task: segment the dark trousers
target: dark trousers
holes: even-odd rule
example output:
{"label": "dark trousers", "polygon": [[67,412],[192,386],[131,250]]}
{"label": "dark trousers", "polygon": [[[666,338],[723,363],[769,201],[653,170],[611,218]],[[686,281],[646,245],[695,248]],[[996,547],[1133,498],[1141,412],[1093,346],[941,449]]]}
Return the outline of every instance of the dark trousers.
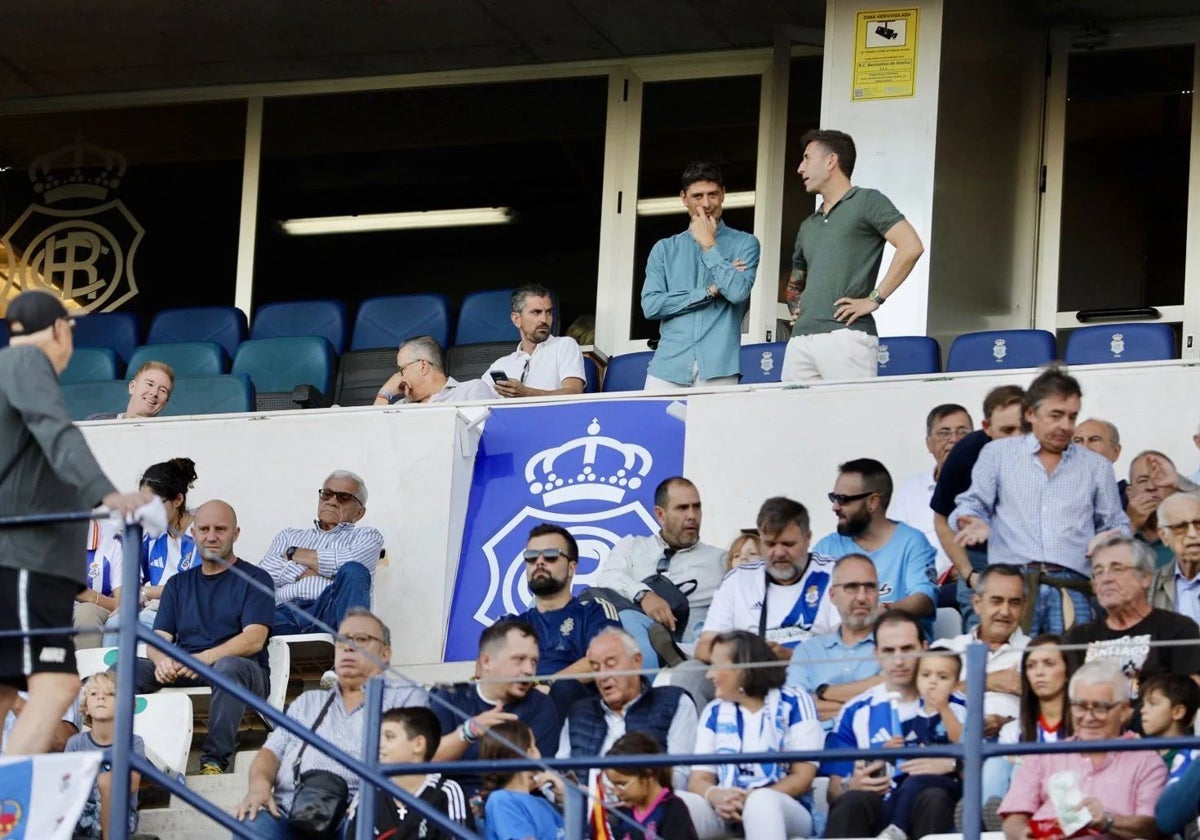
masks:
{"label": "dark trousers", "polygon": [[[930,833],[948,833],[954,831],[953,810],[962,794],[962,783],[956,776],[950,776],[924,774],[905,777],[884,803],[883,823],[897,826],[911,837],[917,837]],[[930,807],[939,808],[942,803],[942,797],[936,795],[936,791],[944,791],[949,798],[949,821],[944,828],[940,826],[917,833],[912,827]],[[923,801],[922,794],[928,794]]]}
{"label": "dark trousers", "polygon": [[[371,578],[369,570],[360,563],[350,562],[343,565],[317,599],[299,599],[291,603],[324,624],[336,629],[347,611],[352,607],[358,606],[369,609],[371,601]],[[276,609],[273,631],[276,636],[329,632],[311,619],[298,615],[286,604],[279,604]]]}
{"label": "dark trousers", "polygon": [[[213,762],[225,770],[236,745],[237,733],[246,705],[219,687],[212,686],[208,723],[208,733],[202,746],[201,764]],[[269,674],[256,660],[244,657],[225,657],[215,662],[214,669],[227,679],[235,682],[263,699],[267,698],[269,687]],[[181,678],[167,686],[160,684],[155,677],[155,665],[150,659],[139,658],[137,662],[136,691],[140,694],[156,692],[164,687],[189,687],[210,686],[208,682],[199,678]]]}
{"label": "dark trousers", "polygon": [[[885,817],[887,804],[879,795],[863,791],[850,790],[843,793],[831,806],[825,833],[825,838],[859,838],[876,836],[890,821]],[[915,840],[929,834],[953,832],[955,800],[946,789],[928,785],[914,796],[909,811],[910,826],[907,832],[910,840]],[[905,786],[901,785],[893,797]],[[944,777],[927,777],[937,779]]]}

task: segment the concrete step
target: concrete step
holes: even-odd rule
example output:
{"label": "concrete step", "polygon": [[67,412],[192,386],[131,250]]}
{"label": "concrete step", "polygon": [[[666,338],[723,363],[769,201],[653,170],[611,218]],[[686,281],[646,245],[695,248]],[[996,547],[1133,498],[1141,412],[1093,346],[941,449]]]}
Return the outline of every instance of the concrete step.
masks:
{"label": "concrete step", "polygon": [[[224,810],[231,810],[245,797],[248,787],[248,779],[246,775],[225,774],[218,776],[187,776],[186,783],[188,788]],[[182,808],[190,810],[191,806],[177,796],[172,795],[170,802],[170,809]]]}
{"label": "concrete step", "polygon": [[181,808],[157,809],[150,809],[140,812],[138,833],[156,835],[162,840],[208,840],[212,838],[228,836],[228,832],[219,825],[189,806]]}

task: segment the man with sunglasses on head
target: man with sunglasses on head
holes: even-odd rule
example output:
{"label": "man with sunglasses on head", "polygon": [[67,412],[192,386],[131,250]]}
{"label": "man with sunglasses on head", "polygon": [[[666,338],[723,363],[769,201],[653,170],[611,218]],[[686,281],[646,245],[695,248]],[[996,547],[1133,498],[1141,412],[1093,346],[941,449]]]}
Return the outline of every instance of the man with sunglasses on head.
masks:
{"label": "man with sunglasses on head", "polygon": [[839,465],[839,474],[829,498],[837,518],[837,530],[816,543],[815,552],[837,558],[856,552],[865,555],[875,564],[878,573],[880,605],[885,609],[899,608],[922,620],[927,636],[931,636],[937,595],[936,586],[935,550],[921,532],[911,526],[889,519],[886,513],[892,499],[892,477],[881,462],[863,457]]}
{"label": "man with sunglasses on head", "polygon": [[273,631],[276,636],[330,631],[325,627],[336,627],[351,607],[370,608],[373,578],[377,563],[383,552],[383,536],[376,528],[355,525],[366,513],[367,490],[364,480],[353,472],[339,469],[330,474],[318,491],[317,519],[310,528],[285,528],[275,536],[259,566],[270,575],[274,583],[276,607]]}
{"label": "man with sunglasses on head", "polygon": [[537,631],[539,656],[537,675],[544,678],[548,692],[563,719],[573,702],[595,694],[590,682],[581,682],[576,675],[590,674],[592,670],[587,658],[588,645],[599,632],[608,627],[620,629],[617,612],[610,604],[599,598],[584,603],[572,595],[572,583],[578,564],[578,544],[569,531],[558,525],[543,523],[531,529],[523,555],[527,585],[534,598],[533,608],[518,616],[511,616],[531,625]]}

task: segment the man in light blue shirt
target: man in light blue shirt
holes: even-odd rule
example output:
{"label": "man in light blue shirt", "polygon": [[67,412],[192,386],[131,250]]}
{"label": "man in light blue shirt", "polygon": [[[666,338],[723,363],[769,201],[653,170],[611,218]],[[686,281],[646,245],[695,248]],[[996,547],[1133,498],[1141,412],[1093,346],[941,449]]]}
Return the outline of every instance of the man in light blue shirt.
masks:
{"label": "man in light blue shirt", "polygon": [[[1024,436],[993,442],[983,449],[973,470],[971,488],[959,495],[948,523],[957,532],[956,541],[969,547],[987,540],[989,562],[1018,566],[1038,580],[1029,580],[1031,592],[1037,593],[1023,621],[1027,633],[1060,632],[1092,619],[1089,557],[1093,546],[1111,535],[1133,536],[1130,522],[1121,505],[1112,464],[1104,457],[1072,441],[1083,394],[1077,381],[1056,367],[1039,375],[1027,390],[1023,405]],[[1072,609],[1063,609],[1068,598]]]}
{"label": "man in light blue shirt", "polygon": [[805,640],[795,649],[788,669],[787,685],[803,688],[815,697],[820,718],[826,731],[845,702],[857,696],[881,681],[879,664],[874,654],[873,624],[878,612],[878,579],[874,564],[864,555],[855,553],[841,557],[834,566],[830,591],[830,598],[840,618],[841,624],[838,630]]}
{"label": "man in light blue shirt", "polygon": [[839,474],[829,498],[837,518],[837,531],[821,539],[814,548],[814,552],[838,558],[855,553],[866,555],[876,566],[879,587],[878,598],[883,609],[900,608],[921,620],[927,636],[932,636],[936,599],[936,551],[921,532],[903,523],[888,519],[886,513],[894,491],[891,476],[883,464],[873,459],[862,458],[849,461],[839,466]]}
{"label": "man in light blue shirt", "polygon": [[646,386],[647,391],[663,391],[700,385],[736,384],[740,376],[740,346],[741,326],[755,279],[761,247],[755,236],[730,228],[721,219],[725,190],[723,177],[716,165],[701,162],[690,164],[683,173],[680,197],[691,219],[687,231],[656,242],[649,257],[640,301],[646,319],[660,321],[660,342],[649,365]]}

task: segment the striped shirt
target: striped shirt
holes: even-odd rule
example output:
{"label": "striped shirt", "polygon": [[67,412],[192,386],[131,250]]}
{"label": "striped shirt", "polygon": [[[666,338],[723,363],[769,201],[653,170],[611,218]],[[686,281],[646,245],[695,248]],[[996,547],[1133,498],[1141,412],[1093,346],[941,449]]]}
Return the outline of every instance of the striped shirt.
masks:
{"label": "striped shirt", "polygon": [[1089,541],[1103,530],[1116,529],[1126,536],[1132,536],[1131,524],[1121,504],[1112,465],[1107,459],[1077,444],[1068,446],[1054,472],[1048,475],[1037,454],[1042,446],[1033,434],[992,442],[983,448],[973,470],[971,487],[956,498],[957,506],[949,518],[950,526],[958,531],[960,516],[977,517],[989,525],[988,558],[991,563],[1022,566],[1036,562],[1054,563],[1090,578],[1090,564],[1085,554]]}
{"label": "striped shirt", "polygon": [[[383,535],[373,527],[356,527],[354,523],[342,522],[326,532],[314,520],[314,527],[308,529],[288,528],[276,534],[259,566],[271,576],[275,586],[276,604],[304,599],[315,600],[329,586],[339,569],[346,563],[357,562],[366,567],[373,579],[377,563],[383,551]],[[317,550],[319,575],[298,579],[307,567],[286,559],[286,550],[293,547]]]}

